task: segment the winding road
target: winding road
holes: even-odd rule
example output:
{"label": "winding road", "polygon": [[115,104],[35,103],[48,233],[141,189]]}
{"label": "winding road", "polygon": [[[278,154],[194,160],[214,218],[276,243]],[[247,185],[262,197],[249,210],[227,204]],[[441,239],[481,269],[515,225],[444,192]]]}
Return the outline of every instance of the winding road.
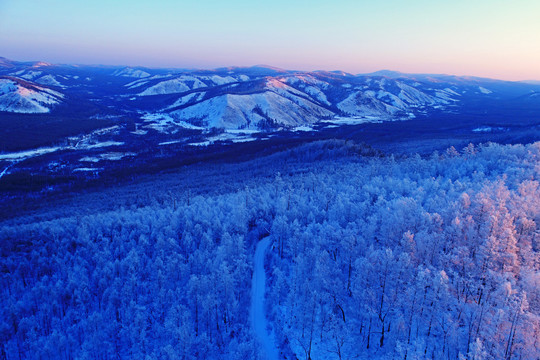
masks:
{"label": "winding road", "polygon": [[254,267],[252,283],[251,300],[251,323],[254,331],[262,346],[262,348],[266,354],[268,360],[278,360],[278,349],[276,348],[274,334],[267,331],[268,325],[264,310],[265,290],[265,274],[264,265],[265,253],[271,242],[270,237],[266,237],[257,244],[254,259]]}

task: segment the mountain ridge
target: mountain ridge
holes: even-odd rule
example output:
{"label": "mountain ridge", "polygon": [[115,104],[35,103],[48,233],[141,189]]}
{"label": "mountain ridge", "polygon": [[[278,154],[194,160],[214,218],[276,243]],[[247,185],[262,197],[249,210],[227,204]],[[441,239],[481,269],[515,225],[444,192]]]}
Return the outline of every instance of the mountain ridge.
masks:
{"label": "mountain ridge", "polygon": [[[390,70],[383,70],[372,73],[355,75],[341,71],[306,71],[282,69],[266,65],[209,69],[158,69],[136,66],[105,66],[59,65],[40,62],[20,62],[0,58],[0,76],[9,77],[34,88],[41,87],[77,99],[77,103],[99,106],[104,116],[125,116],[146,119],[164,116],[172,120],[164,131],[175,132],[179,126],[210,128],[216,127],[228,130],[256,130],[261,131],[287,129],[299,126],[310,126],[321,121],[349,117],[358,122],[404,120],[437,112],[463,112],[465,108],[507,101],[533,108],[537,105],[539,85],[520,82],[440,74],[407,74]],[[56,103],[42,103],[35,108],[35,113],[56,112]],[[0,102],[0,109],[9,112],[32,112],[31,107],[23,106],[19,109]],[[10,87],[6,98],[17,97],[15,89]],[[64,104],[64,111],[69,111],[69,104]],[[144,126],[153,126],[149,119]]]}
{"label": "mountain ridge", "polygon": [[466,78],[507,82],[534,84],[540,84],[540,79],[512,80],[506,80],[498,78],[470,75],[459,75],[447,73],[427,73],[405,72],[397,70],[387,69],[383,69],[370,72],[351,73],[340,69],[333,70],[321,69],[313,70],[291,69],[287,69],[267,64],[259,64],[240,66],[235,65],[210,68],[183,67],[131,65],[113,64],[68,63],[52,63],[40,60],[28,61],[18,61],[6,57],[0,56],[0,67],[3,64],[10,64],[14,66],[27,66],[29,65],[37,67],[43,66],[62,67],[96,68],[113,69],[131,68],[136,69],[153,71],[162,70],[178,72],[205,72],[228,71],[233,71],[255,69],[263,69],[283,73],[315,73],[320,72],[346,74],[352,76],[382,76],[389,77],[402,76],[409,77],[413,76]]}

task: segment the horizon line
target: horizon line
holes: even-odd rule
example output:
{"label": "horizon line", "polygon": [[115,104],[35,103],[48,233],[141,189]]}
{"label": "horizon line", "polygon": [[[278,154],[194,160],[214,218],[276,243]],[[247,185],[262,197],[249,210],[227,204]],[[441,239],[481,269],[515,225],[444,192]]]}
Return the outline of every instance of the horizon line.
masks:
{"label": "horizon line", "polygon": [[401,75],[432,76],[482,79],[520,83],[536,83],[540,86],[540,79],[506,80],[498,78],[489,77],[474,75],[460,75],[448,73],[433,73],[411,72],[403,72],[398,70],[382,69],[370,72],[351,73],[340,69],[329,70],[325,69],[308,70],[302,69],[289,69],[261,63],[252,65],[244,65],[246,66],[235,65],[212,67],[192,67],[170,66],[156,66],[138,65],[116,64],[90,63],[73,63],[51,62],[40,60],[16,60],[2,56],[0,58],[13,63],[28,63],[37,65],[41,63],[44,64],[39,66],[76,66],[122,68],[136,68],[154,70],[173,70],[196,71],[213,71],[229,69],[240,69],[263,68],[277,71],[306,73],[327,72],[334,73],[338,72],[349,75],[356,76],[372,76],[391,77],[383,73],[393,74],[397,76]]}

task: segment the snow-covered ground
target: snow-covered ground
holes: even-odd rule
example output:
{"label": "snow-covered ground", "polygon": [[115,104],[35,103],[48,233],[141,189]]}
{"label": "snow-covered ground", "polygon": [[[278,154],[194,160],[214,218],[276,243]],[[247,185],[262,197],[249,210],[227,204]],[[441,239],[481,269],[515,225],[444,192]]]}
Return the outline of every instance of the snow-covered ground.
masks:
{"label": "snow-covered ground", "polygon": [[227,133],[236,134],[256,134],[261,132],[260,130],[252,129],[230,129],[226,130]]}
{"label": "snow-covered ground", "polygon": [[103,168],[90,168],[85,167],[81,168],[77,168],[73,169],[73,172],[94,172],[103,170]]}
{"label": "snow-covered ground", "polygon": [[313,131],[313,128],[309,126],[297,126],[299,127],[295,127],[291,130],[294,132],[308,132]]}
{"label": "snow-covered ground", "polygon": [[498,131],[503,131],[506,129],[502,127],[493,127],[487,126],[483,126],[473,129],[472,131],[476,133],[482,133]]}
{"label": "snow-covered ground", "polygon": [[46,75],[37,79],[36,82],[40,84],[54,86],[65,88],[65,86],[60,83],[57,79],[57,78],[52,75]]}
{"label": "snow-covered ground", "polygon": [[100,142],[91,144],[87,144],[82,146],[79,146],[80,149],[90,149],[106,147],[115,146],[120,146],[124,144],[123,142],[113,141],[107,141],[103,142]]}
{"label": "snow-covered ground", "polygon": [[36,149],[28,150],[23,151],[0,154],[0,160],[13,161],[21,160],[27,158],[38,156],[50,153],[55,152],[62,149],[62,147],[45,147]]}
{"label": "snow-covered ground", "polygon": [[180,143],[184,142],[186,140],[180,139],[182,140],[175,140],[169,141],[161,142],[157,145],[163,146],[164,145],[168,145]]}
{"label": "snow-covered ground", "polygon": [[256,249],[254,257],[254,268],[252,281],[251,300],[251,312],[250,314],[252,327],[266,355],[268,360],[278,360],[278,348],[277,350],[274,334],[268,331],[268,323],[266,318],[264,305],[265,301],[265,288],[266,278],[264,266],[265,253],[271,242],[270,237],[266,237],[258,243]]}
{"label": "snow-covered ground", "polygon": [[150,74],[142,70],[128,67],[114,71],[113,76],[129,77],[136,78],[145,78],[150,76]]}
{"label": "snow-covered ground", "polygon": [[193,125],[185,121],[178,120],[166,114],[158,113],[153,114],[147,114],[141,117],[146,124],[143,127],[148,128],[164,133],[172,133],[176,132],[177,128],[180,127],[187,129],[196,130],[204,130],[205,128]]}
{"label": "snow-covered ground", "polygon": [[129,156],[134,156],[137,154],[133,153],[113,152],[106,152],[108,153],[104,153],[97,156],[87,156],[80,159],[79,161],[84,162],[98,162],[102,160],[104,160],[117,161]]}
{"label": "snow-covered ground", "polygon": [[137,129],[136,131],[132,131],[131,134],[142,136],[142,135],[146,135],[148,132],[147,130]]}
{"label": "snow-covered ground", "polygon": [[157,84],[150,87],[146,89],[142,92],[137,95],[141,96],[162,95],[167,94],[180,93],[199,88],[206,87],[204,83],[197,78],[193,76],[181,76],[176,78],[162,81]]}
{"label": "snow-covered ground", "polygon": [[16,152],[12,152],[8,153],[0,154],[0,161],[17,161],[33,157],[39,156],[58,151],[63,150],[79,150],[101,148],[109,147],[114,146],[119,146],[124,144],[123,142],[111,141],[103,141],[105,142],[100,142],[88,144],[82,144],[74,146],[63,146],[45,147]]}
{"label": "snow-covered ground", "polygon": [[[234,143],[248,142],[257,140],[256,138],[250,137],[249,134],[244,134],[240,132],[227,131],[227,132],[214,136],[208,137],[206,141],[194,143],[190,143],[187,145],[196,146],[207,146],[216,142],[221,141],[230,141]],[[160,143],[161,146],[167,144],[181,142],[179,141],[172,141],[165,143]]]}
{"label": "snow-covered ground", "polygon": [[366,123],[377,123],[382,122],[382,119],[374,116],[362,116],[340,117],[338,116],[332,119],[322,120],[321,123],[327,123],[337,125],[356,125]]}
{"label": "snow-covered ground", "polygon": [[6,174],[7,174],[9,169],[15,164],[18,162],[14,161],[13,162],[3,169],[0,173],[0,178],[1,178]]}
{"label": "snow-covered ground", "polygon": [[211,142],[209,141],[204,141],[202,142],[190,143],[187,145],[194,146],[207,146],[211,144]]}
{"label": "snow-covered ground", "polygon": [[483,94],[491,94],[492,92],[492,91],[488,89],[481,86],[479,86],[479,91]]}
{"label": "snow-covered ground", "polygon": [[195,92],[184,96],[180,97],[176,102],[169,106],[164,109],[165,110],[169,110],[186,104],[189,102],[194,102],[199,101],[204,98],[206,92]]}
{"label": "snow-covered ground", "polygon": [[19,71],[14,74],[14,75],[19,76],[27,80],[32,80],[42,75],[42,71],[29,71],[25,73],[25,71]]}

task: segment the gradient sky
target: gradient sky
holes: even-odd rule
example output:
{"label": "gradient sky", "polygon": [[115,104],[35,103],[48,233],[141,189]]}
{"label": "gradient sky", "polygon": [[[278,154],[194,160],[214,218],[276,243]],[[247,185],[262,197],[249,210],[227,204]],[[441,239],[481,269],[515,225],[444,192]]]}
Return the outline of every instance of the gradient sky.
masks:
{"label": "gradient sky", "polygon": [[212,68],[221,66],[266,64],[289,69],[309,70],[322,69],[359,73],[388,69],[406,72],[440,73],[480,76],[512,80],[540,79],[540,0],[293,0],[146,0],[0,0],[0,55],[16,60],[41,60],[56,63],[131,65],[158,67]]}

